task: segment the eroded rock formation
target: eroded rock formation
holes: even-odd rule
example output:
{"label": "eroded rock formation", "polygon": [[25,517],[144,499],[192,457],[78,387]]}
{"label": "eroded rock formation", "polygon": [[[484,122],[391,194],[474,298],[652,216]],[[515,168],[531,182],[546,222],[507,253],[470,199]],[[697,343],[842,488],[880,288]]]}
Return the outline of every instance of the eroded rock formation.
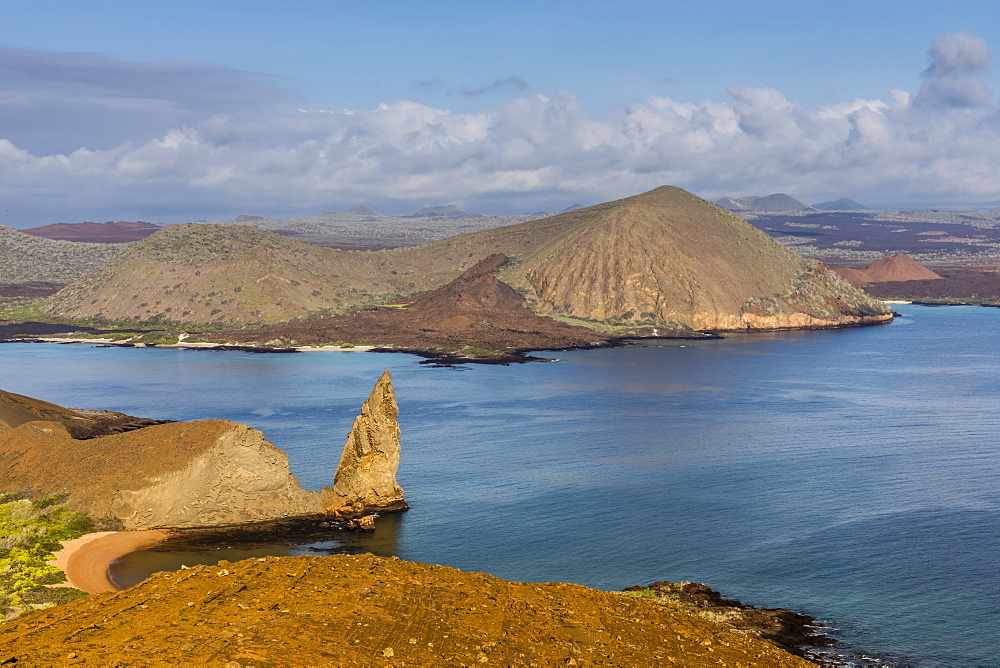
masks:
{"label": "eroded rock formation", "polygon": [[63,423],[48,421],[26,422],[0,436],[0,492],[27,492],[36,497],[68,491],[73,504],[97,517],[117,517],[129,528],[212,526],[315,513],[320,510],[320,493],[303,490],[287,467],[287,455],[264,439],[263,433],[244,425],[222,420],[163,424],[82,441],[74,439]]}
{"label": "eroded rock formation", "polygon": [[406,509],[402,490],[396,482],[396,473],[399,465],[400,447],[397,405],[389,371],[385,370],[356,418],[347,438],[335,476],[333,488],[324,489],[324,506],[327,511],[339,514]]}
{"label": "eroded rock formation", "polygon": [[[66,408],[46,402],[0,391],[0,493],[26,493],[33,497],[69,492],[73,504],[97,517],[116,517],[129,529],[164,527],[208,527],[318,514],[330,509],[342,516],[354,516],[367,512],[407,509],[395,477],[399,462],[398,411],[389,374],[386,370],[362,408],[349,437],[332,490],[305,491],[289,469],[287,455],[264,438],[264,433],[243,424],[222,420],[169,423],[144,421],[119,414]],[[133,429],[115,434],[123,422]]]}

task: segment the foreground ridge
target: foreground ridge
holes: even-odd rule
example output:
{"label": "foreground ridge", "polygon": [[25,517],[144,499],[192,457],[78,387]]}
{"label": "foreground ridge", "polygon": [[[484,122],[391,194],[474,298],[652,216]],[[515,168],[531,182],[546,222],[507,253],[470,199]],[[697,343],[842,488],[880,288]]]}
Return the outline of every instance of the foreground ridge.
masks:
{"label": "foreground ridge", "polygon": [[61,664],[69,662],[206,663],[221,665],[227,662],[328,665],[593,665],[733,665],[801,666],[814,665],[757,639],[672,606],[571,584],[510,582],[490,575],[367,555],[341,555],[262,558],[153,575],[149,580],[117,594],[103,594],[35,613],[0,628],[0,663]]}

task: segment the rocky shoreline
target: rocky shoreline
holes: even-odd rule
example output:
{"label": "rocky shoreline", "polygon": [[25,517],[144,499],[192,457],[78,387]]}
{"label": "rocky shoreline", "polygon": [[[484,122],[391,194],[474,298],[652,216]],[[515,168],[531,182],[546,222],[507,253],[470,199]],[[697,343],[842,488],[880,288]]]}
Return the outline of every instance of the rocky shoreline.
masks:
{"label": "rocky shoreline", "polygon": [[745,604],[737,600],[723,598],[720,593],[703,584],[687,582],[679,583],[661,581],[645,586],[633,586],[622,590],[627,593],[663,603],[674,604],[700,615],[762,639],[791,653],[812,660],[817,660],[811,649],[830,647],[837,642],[825,634],[826,628],[812,616],[780,608],[761,608]]}

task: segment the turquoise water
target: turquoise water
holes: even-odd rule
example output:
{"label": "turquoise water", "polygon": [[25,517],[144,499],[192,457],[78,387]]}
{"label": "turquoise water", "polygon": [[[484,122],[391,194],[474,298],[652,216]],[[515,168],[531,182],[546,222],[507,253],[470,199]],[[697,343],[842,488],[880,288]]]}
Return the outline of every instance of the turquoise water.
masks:
{"label": "turquoise water", "polygon": [[[303,486],[315,489],[329,483],[351,421],[383,367],[392,369],[399,402],[404,450],[399,478],[412,511],[380,522],[371,550],[526,581],[570,581],[610,590],[663,579],[700,581],[751,604],[792,608],[829,622],[848,650],[920,665],[1000,665],[1000,576],[996,565],[1000,547],[1000,354],[996,350],[1000,308],[899,306],[904,316],[887,326],[851,330],[732,336],[720,342],[668,342],[632,348],[556,353],[558,363],[430,369],[415,357],[394,354],[320,353],[290,355],[100,348],[89,345],[0,344],[1,388],[59,403],[169,419],[227,418],[256,426],[285,451]],[[324,543],[293,550],[338,548]]]}

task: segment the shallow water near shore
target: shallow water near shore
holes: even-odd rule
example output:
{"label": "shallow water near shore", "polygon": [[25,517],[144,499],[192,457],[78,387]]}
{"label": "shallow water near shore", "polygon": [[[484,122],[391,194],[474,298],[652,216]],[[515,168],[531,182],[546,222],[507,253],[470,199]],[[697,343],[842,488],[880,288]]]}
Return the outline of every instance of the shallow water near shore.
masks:
{"label": "shallow water near shore", "polygon": [[[828,621],[847,651],[892,658],[897,665],[995,666],[1000,638],[1000,582],[995,556],[1000,552],[1000,353],[996,352],[1000,308],[899,306],[902,317],[889,325],[851,330],[731,336],[723,341],[650,343],[641,347],[553,353],[559,363],[431,369],[412,356],[393,354],[254,355],[249,353],[99,348],[90,345],[0,344],[4,389],[70,406],[113,409],[139,416],[180,420],[224,418],[252,424],[289,454],[292,469],[307,489],[330,483],[350,423],[383,368],[391,368],[400,406],[404,449],[399,477],[412,511],[380,520],[375,535],[313,545],[271,548],[273,553],[363,549],[526,581],[568,581],[610,590],[664,579],[699,581],[750,604],[795,609]],[[122,562],[117,575],[134,578],[166,563],[191,565],[190,556],[135,555]]]}

